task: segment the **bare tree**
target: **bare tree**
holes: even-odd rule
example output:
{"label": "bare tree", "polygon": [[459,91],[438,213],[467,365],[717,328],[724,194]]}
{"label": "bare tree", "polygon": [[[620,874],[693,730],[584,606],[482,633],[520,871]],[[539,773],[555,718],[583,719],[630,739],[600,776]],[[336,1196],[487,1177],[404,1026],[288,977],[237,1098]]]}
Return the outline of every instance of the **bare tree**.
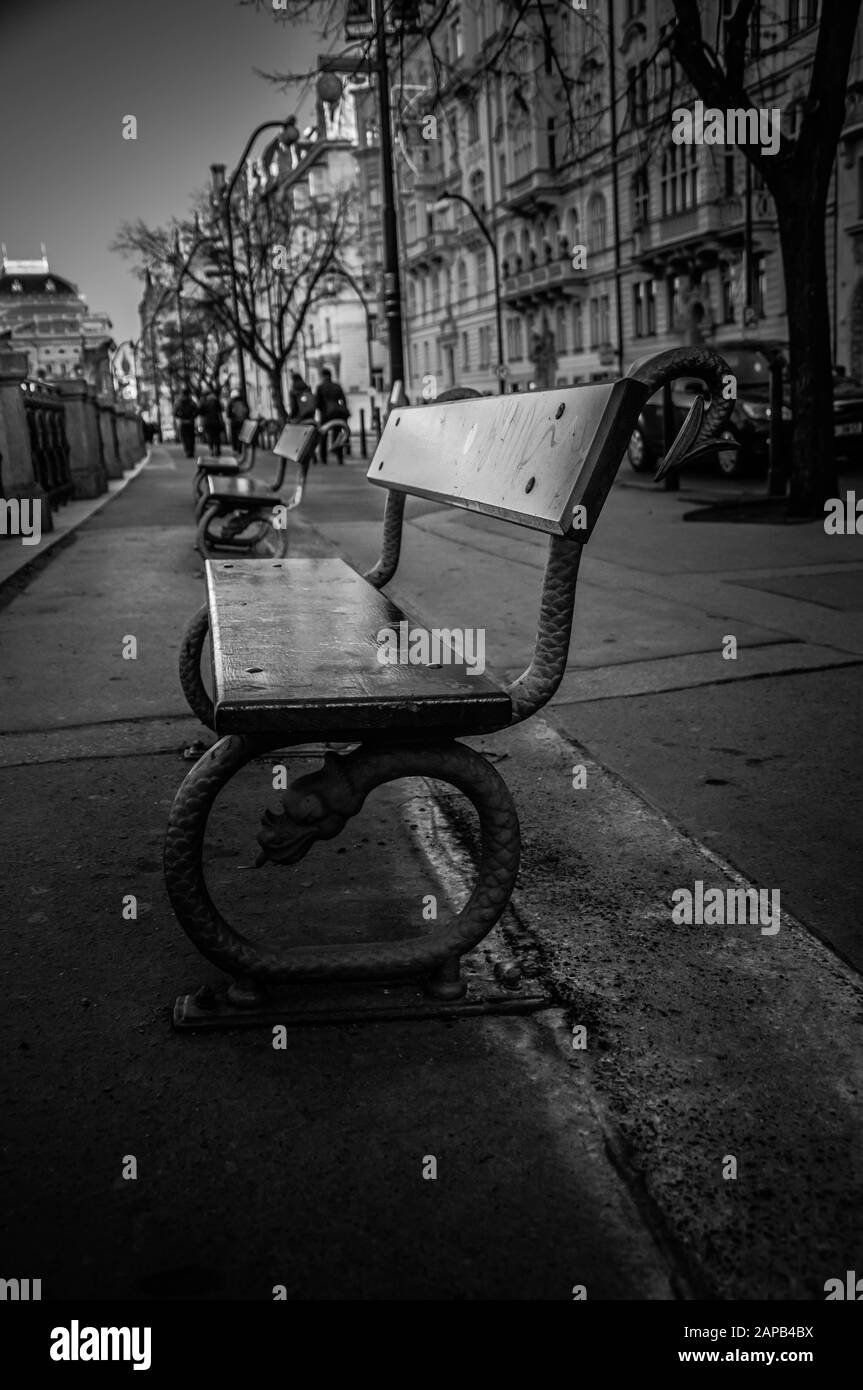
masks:
{"label": "bare tree", "polygon": [[[284,369],[297,351],[299,338],[310,311],[326,294],[326,276],[353,226],[352,193],[340,188],[318,198],[288,188],[276,177],[265,185],[239,186],[232,205],[233,250],[239,313],[239,341],[243,352],[267,374],[279,421],[287,419]],[[151,228],[141,221],[122,225],[110,249],[138,262],[140,276],[148,265],[164,283],[175,281],[180,269],[175,242],[178,231],[185,246],[200,245],[201,254],[191,258],[183,276],[203,324],[216,339],[207,352],[219,354],[219,335],[235,343],[237,336],[232,310],[227,234],[223,210],[206,207],[203,218],[162,228]]]}

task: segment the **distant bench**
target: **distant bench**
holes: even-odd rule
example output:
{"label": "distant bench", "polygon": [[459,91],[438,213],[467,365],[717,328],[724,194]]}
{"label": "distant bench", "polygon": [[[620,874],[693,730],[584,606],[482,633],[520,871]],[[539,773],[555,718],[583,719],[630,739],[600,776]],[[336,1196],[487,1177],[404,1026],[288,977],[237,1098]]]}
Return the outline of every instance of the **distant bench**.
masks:
{"label": "distant bench", "polygon": [[[432,998],[452,1002],[465,993],[459,962],[491,929],[509,901],[519,865],[519,823],[509,791],[493,765],[458,738],[501,730],[528,719],[554,695],[567,666],[578,566],[644,403],[663,381],[700,368],[711,389],[710,409],[699,397],[663,467],[679,465],[689,447],[712,447],[733,404],[720,395],[725,363],[704,349],[680,349],[653,359],[619,382],[492,397],[457,390],[425,407],[392,409],[368,472],[369,483],[388,489],[381,558],[363,578],[341,559],[206,561],[207,603],[189,625],[181,658],[181,681],[191,708],[222,737],[188,773],[171,810],[165,849],[166,884],[176,916],[203,954],[233,977],[224,1008],[267,1013],[268,991],[304,979],[352,980],[421,977]],[[482,850],[476,887],[461,913],[421,937],[348,945],[315,945],[279,950],[255,946],[225,921],[206,892],[201,859],[207,816],[218,792],[245,764],[269,751],[323,740],[361,744],[347,755],[326,754],[322,769],[300,778],[282,794],[283,811],[266,813],[258,835],[261,862],[298,862],[317,840],[336,837],[375,786],[407,776],[435,777],[452,783],[470,799],[479,815]],[[411,494],[546,533],[549,543],[534,656],[524,673],[506,688],[456,660],[436,666],[382,662],[379,635],[412,619],[379,592],[395,573],[400,553],[404,500]],[[185,996],[174,1015],[178,1026],[198,1026],[211,1006],[198,996]],[[201,651],[210,632],[214,701],[201,680]]]}
{"label": "distant bench", "polygon": [[[334,421],[319,427],[313,423],[284,425],[273,451],[279,461],[276,476],[270,480],[250,476],[254,461],[258,422],[246,421],[240,431],[244,452],[235,460],[212,459],[199,463],[199,479],[196,505],[197,547],[204,557],[219,551],[263,558],[282,558],[288,550],[287,514],[302,503],[309,466],[321,438],[330,434],[339,439],[347,432],[343,421]],[[289,462],[297,468],[296,482],[291,498],[287,501],[280,495]]]}

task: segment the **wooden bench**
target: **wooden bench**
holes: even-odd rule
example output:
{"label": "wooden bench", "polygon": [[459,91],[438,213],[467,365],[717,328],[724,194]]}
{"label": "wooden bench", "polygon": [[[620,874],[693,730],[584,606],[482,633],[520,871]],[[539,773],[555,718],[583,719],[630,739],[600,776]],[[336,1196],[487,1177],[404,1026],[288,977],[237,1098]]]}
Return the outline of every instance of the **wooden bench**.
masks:
{"label": "wooden bench", "polygon": [[242,425],[239,433],[240,451],[238,455],[202,455],[197,458],[195,475],[193,481],[193,492],[196,508],[204,492],[207,479],[212,476],[229,477],[250,471],[254,468],[257,439],[261,425],[261,420],[248,418]]}
{"label": "wooden bench", "polygon": [[[691,444],[717,437],[733,403],[721,400],[722,360],[701,349],[663,354],[631,377],[612,383],[502,396],[464,398],[391,411],[368,471],[368,482],[387,489],[382,558],[363,578],[340,559],[207,562],[207,603],[189,626],[180,674],[189,705],[221,738],[190,771],[173,804],[166,840],[165,867],[169,896],[179,921],[203,954],[234,977],[224,1007],[268,1016],[268,991],[299,980],[423,979],[429,996],[451,1002],[464,994],[459,962],[490,930],[508,903],[520,861],[518,819],[509,792],[493,765],[457,738],[504,729],[531,716],[551,699],[566,669],[579,564],[644,403],[667,374],[699,369],[711,387],[711,408],[682,431]],[[201,857],[207,817],[218,792],[245,764],[270,750],[333,739],[361,745],[346,755],[326,754],[321,770],[300,778],[282,794],[283,812],[266,812],[259,835],[260,862],[295,863],[319,840],[336,836],[375,786],[410,775],[448,780],[471,800],[479,814],[482,853],[475,890],[458,916],[421,937],[341,946],[305,946],[279,951],[255,946],[226,922],[206,893]],[[399,564],[404,499],[416,495],[546,533],[549,541],[535,650],[526,671],[506,688],[455,659],[435,665],[391,664],[380,659],[382,630],[424,627],[379,593]],[[209,1005],[188,995],[174,1012],[177,1026],[198,1026]],[[201,682],[200,654],[210,630],[214,700]]]}

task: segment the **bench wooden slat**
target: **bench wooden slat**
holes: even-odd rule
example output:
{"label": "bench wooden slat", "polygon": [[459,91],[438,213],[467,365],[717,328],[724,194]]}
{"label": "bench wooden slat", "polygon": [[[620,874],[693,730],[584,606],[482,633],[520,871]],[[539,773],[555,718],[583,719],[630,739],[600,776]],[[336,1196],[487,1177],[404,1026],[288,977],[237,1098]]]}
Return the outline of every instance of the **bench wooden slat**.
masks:
{"label": "bench wooden slat", "polygon": [[574,506],[585,505],[589,525],[579,531],[579,539],[585,540],[610,486],[645,399],[645,388],[636,382],[622,380],[617,382],[451,402],[392,410],[366,476],[374,484],[505,519],[535,529],[561,535],[570,533]]}
{"label": "bench wooden slat", "polygon": [[231,456],[227,457],[203,456],[197,460],[197,466],[200,470],[205,471],[210,475],[231,476],[238,473],[239,467],[239,462],[236,457]]}
{"label": "bench wooden slat", "polygon": [[210,561],[206,562],[217,733],[357,733],[382,730],[391,737],[425,730],[449,736],[488,732],[510,725],[511,699],[485,675],[468,675],[464,665],[431,666],[383,664],[378,660],[380,630],[411,619],[340,559]]}
{"label": "bench wooden slat", "polygon": [[278,493],[274,492],[268,483],[245,476],[223,479],[211,473],[207,478],[207,493],[216,500],[232,500],[242,499],[252,505],[266,506],[279,504],[281,499]]}

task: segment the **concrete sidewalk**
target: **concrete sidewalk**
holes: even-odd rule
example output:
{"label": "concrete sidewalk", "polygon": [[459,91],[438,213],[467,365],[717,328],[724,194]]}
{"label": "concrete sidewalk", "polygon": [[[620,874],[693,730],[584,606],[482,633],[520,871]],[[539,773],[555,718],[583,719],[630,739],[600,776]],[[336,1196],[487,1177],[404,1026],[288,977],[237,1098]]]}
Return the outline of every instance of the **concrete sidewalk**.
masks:
{"label": "concrete sidewalk", "polygon": [[[11,1203],[3,1233],[8,1264],[43,1279],[44,1297],[269,1298],[276,1283],[298,1298],[570,1299],[577,1283],[593,1298],[822,1298],[824,1280],[854,1267],[860,1206],[860,979],[826,947],[787,917],[772,938],[753,928],[674,927],[669,893],[698,879],[722,887],[735,875],[543,718],[477,743],[499,764],[519,806],[525,842],[518,891],[503,931],[508,948],[552,992],[551,1006],[534,1016],[299,1030],[276,1052],[267,1033],[173,1035],[168,1022],[173,995],[216,977],[181,934],[164,895],[159,857],[170,800],[186,769],[181,749],[202,731],[186,711],[174,672],[184,620],[200,602],[200,563],[192,548],[190,472],[168,449],[0,614],[7,734],[0,744],[10,900],[20,909],[7,931],[11,981],[5,1017],[7,1138],[3,1178]],[[471,825],[456,794],[420,783],[366,810],[332,846],[320,846],[294,870],[245,874],[260,811],[274,801],[268,760],[247,770],[212,830],[212,891],[261,931],[293,900],[305,911],[283,929],[300,935],[325,917],[328,932],[419,929],[417,906],[430,885],[456,903],[470,877]],[[418,568],[445,550],[445,592],[465,594],[464,614],[491,589],[503,614],[517,617],[503,667],[518,667],[527,642],[518,592],[537,552],[509,547],[503,566],[494,531],[427,507],[410,527],[401,590],[419,589]],[[355,554],[372,549],[371,523],[353,522],[337,537]],[[320,536],[298,526],[293,554],[325,548]],[[122,897],[138,896],[139,921],[122,920]],[[627,596],[596,620],[620,626]],[[138,636],[138,662],[122,661],[125,635]],[[122,1180],[125,1155],[138,1158],[138,1180]],[[424,1157],[438,1158],[438,1180],[421,1179]],[[587,1029],[587,1049],[572,1049],[573,1027]],[[573,765],[585,765],[586,787],[573,790]]]}

